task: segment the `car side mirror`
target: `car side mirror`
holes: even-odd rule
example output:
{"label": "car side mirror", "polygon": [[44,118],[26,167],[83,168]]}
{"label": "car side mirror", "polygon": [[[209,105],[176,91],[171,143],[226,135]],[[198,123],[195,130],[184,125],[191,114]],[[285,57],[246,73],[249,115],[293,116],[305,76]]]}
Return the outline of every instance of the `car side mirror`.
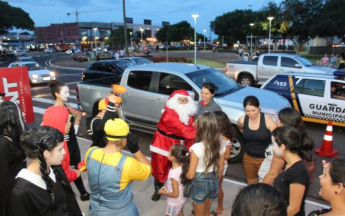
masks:
{"label": "car side mirror", "polygon": [[301,69],[302,67],[303,66],[299,64],[295,64],[295,68]]}

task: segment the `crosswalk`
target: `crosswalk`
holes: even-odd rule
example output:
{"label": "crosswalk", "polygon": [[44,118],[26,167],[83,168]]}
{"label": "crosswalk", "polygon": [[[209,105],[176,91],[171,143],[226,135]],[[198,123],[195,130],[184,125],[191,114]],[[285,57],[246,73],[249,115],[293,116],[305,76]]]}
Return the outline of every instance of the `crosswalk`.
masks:
{"label": "crosswalk", "polygon": [[[33,110],[35,114],[43,115],[46,109],[51,106],[55,104],[55,101],[51,95],[52,94],[45,94],[41,95],[33,96],[32,99],[33,106]],[[69,99],[67,103],[68,104],[73,108],[78,110],[78,100],[76,96],[76,92],[74,91],[70,91],[70,95]]]}

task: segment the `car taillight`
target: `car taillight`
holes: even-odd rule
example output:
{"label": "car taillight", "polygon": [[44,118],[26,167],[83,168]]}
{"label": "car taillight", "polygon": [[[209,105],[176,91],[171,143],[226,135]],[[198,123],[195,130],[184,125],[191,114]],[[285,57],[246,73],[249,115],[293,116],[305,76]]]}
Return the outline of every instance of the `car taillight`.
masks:
{"label": "car taillight", "polygon": [[225,67],[225,74],[229,73],[228,72],[228,69],[226,65]]}
{"label": "car taillight", "polygon": [[76,86],[76,96],[79,101],[79,93],[78,86]]}

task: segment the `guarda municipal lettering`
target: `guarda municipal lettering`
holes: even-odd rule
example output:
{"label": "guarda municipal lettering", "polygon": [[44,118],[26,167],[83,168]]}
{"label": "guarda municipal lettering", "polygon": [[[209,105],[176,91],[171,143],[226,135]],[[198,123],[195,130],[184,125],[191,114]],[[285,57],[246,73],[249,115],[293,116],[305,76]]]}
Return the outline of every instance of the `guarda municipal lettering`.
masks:
{"label": "guarda municipal lettering", "polygon": [[345,112],[345,108],[338,107],[332,106],[323,105],[317,104],[310,104],[309,107],[312,110],[324,111],[329,112],[335,112],[339,114],[344,114]]}

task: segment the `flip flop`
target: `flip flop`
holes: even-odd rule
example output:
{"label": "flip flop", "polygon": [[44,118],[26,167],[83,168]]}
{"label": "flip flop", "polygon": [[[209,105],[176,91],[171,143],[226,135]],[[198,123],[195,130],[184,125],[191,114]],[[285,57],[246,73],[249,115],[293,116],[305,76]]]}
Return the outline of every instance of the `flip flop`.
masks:
{"label": "flip flop", "polygon": [[214,210],[211,211],[211,216],[220,216],[225,214],[225,210],[222,211],[222,213],[218,213]]}

